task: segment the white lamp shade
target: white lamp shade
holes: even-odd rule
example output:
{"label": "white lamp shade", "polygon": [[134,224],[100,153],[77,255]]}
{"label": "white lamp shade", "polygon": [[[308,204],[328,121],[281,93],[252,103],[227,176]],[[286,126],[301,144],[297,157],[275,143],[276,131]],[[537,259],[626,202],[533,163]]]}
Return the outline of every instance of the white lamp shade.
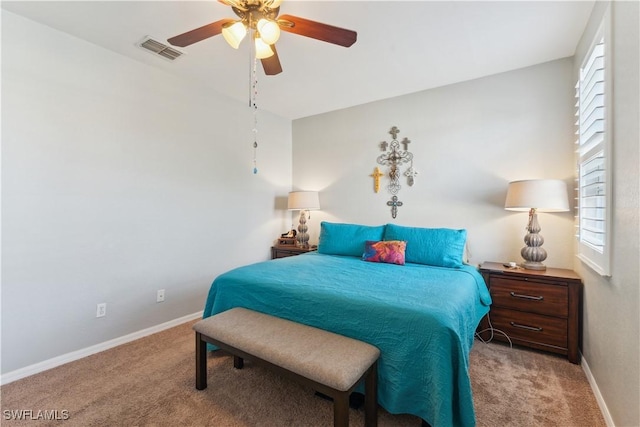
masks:
{"label": "white lamp shade", "polygon": [[288,196],[288,210],[316,210],[320,209],[319,198],[318,192],[312,191],[296,191],[294,192],[290,192]]}
{"label": "white lamp shade", "polygon": [[271,45],[275,44],[278,40],[280,35],[280,28],[276,22],[263,18],[258,21],[257,26],[258,32],[259,30],[260,37],[266,44]]}
{"label": "white lamp shade", "polygon": [[241,21],[237,21],[230,25],[224,25],[222,29],[222,35],[229,45],[235,49],[238,49],[239,45],[246,35],[247,31],[245,25]]}
{"label": "white lamp shade", "polygon": [[565,182],[561,180],[541,179],[535,180],[525,180],[510,182],[508,188],[505,204],[505,209],[515,211],[528,211],[533,208],[541,212],[558,212],[569,211],[569,205],[567,189]]}
{"label": "white lamp shade", "polygon": [[255,38],[255,46],[256,58],[260,59],[264,59],[272,56],[274,53],[270,46],[264,42],[261,38]]}

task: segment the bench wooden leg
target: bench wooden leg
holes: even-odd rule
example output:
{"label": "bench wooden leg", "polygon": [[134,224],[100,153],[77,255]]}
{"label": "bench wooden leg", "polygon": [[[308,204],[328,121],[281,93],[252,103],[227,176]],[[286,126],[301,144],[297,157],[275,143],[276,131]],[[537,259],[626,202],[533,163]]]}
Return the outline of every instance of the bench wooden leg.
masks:
{"label": "bench wooden leg", "polygon": [[344,393],[337,394],[333,396],[334,404],[334,427],[348,427],[349,423],[349,393],[343,392]]}
{"label": "bench wooden leg", "polygon": [[197,332],[196,331],[195,336],[196,344],[195,342],[196,350],[196,390],[202,390],[207,388],[207,356],[206,358],[207,344],[201,339],[201,333]]}
{"label": "bench wooden leg", "polygon": [[233,356],[234,362],[234,368],[238,369],[242,369],[244,365],[244,361],[242,357],[236,356],[235,355]]}
{"label": "bench wooden leg", "polygon": [[365,427],[377,427],[377,360],[369,369],[365,378]]}

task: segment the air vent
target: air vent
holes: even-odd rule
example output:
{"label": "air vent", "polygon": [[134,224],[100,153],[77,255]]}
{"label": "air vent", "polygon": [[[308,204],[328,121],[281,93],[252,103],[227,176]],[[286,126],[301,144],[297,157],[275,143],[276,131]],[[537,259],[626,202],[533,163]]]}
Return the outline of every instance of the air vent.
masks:
{"label": "air vent", "polygon": [[145,36],[137,45],[147,51],[171,61],[173,61],[183,55],[185,53],[158,41],[154,39],[149,36]]}

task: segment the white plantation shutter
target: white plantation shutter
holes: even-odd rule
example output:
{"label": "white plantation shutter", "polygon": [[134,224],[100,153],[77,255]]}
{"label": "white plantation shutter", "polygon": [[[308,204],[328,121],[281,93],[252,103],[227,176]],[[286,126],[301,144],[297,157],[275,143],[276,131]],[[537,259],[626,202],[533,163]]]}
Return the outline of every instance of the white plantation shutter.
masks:
{"label": "white plantation shutter", "polygon": [[611,194],[611,186],[609,168],[609,142],[608,97],[610,97],[610,70],[607,66],[609,62],[606,53],[605,38],[601,27],[593,47],[586,57],[580,72],[579,80],[576,85],[577,147],[578,156],[577,191],[577,236],[579,240],[578,258],[602,275],[609,275],[610,200]]}
{"label": "white plantation shutter", "polygon": [[601,150],[592,158],[581,164],[580,169],[580,209],[579,213],[581,234],[581,238],[583,242],[591,246],[600,253],[604,252],[606,229],[606,208],[607,210],[605,180],[604,155]]}

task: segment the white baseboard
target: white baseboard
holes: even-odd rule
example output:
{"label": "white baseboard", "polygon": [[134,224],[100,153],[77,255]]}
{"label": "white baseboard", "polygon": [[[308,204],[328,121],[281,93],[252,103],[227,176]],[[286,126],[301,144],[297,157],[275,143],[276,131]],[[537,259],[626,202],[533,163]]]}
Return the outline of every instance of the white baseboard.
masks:
{"label": "white baseboard", "polygon": [[136,332],[117,338],[82,349],[59,356],[22,368],[3,374],[0,378],[0,385],[4,385],[12,382],[53,368],[91,355],[144,337],[202,317],[203,311],[191,314]]}
{"label": "white baseboard", "polygon": [[607,426],[610,427],[615,427],[615,425],[601,393],[587,363],[587,362],[583,355],[581,365],[584,372],[591,387],[599,407],[601,411]]}

